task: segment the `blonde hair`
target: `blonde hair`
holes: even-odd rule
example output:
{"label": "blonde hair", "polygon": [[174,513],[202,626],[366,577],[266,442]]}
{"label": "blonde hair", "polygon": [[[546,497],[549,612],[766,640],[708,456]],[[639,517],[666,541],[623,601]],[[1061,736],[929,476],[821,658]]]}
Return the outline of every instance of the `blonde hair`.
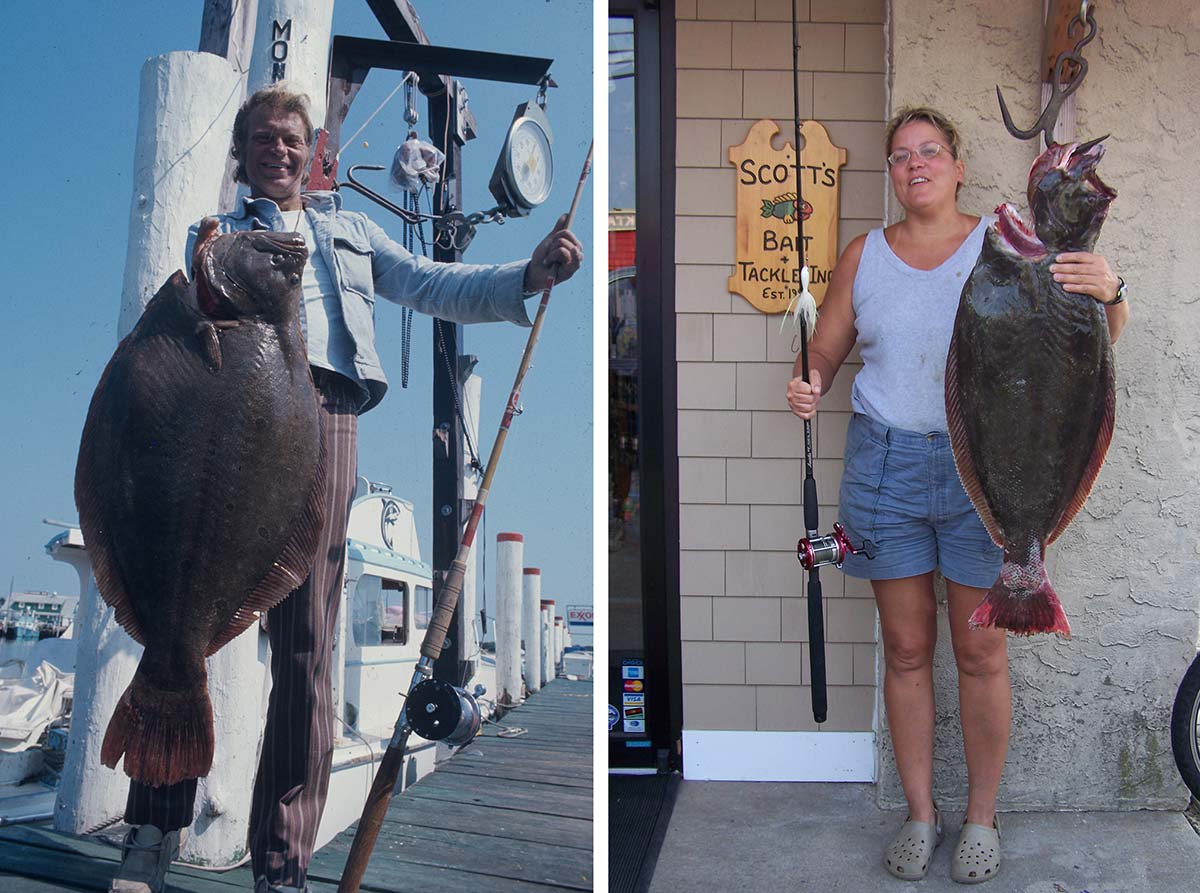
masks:
{"label": "blonde hair", "polygon": [[952,157],[957,160],[960,156],[961,142],[957,128],[945,115],[931,108],[921,106],[919,107],[905,107],[896,112],[887,125],[885,132],[885,156],[892,152],[892,141],[896,132],[899,128],[915,121],[925,121],[941,131],[945,137]]}
{"label": "blonde hair", "polygon": [[[249,138],[249,118],[254,109],[264,106],[282,113],[296,113],[304,123],[306,144],[312,150],[314,130],[308,110],[309,98],[306,94],[294,91],[285,83],[279,82],[258,90],[241,106],[235,118],[231,154],[238,161],[234,174],[235,181],[248,184],[245,163],[246,146]],[[309,174],[306,170],[303,180],[307,182]]]}

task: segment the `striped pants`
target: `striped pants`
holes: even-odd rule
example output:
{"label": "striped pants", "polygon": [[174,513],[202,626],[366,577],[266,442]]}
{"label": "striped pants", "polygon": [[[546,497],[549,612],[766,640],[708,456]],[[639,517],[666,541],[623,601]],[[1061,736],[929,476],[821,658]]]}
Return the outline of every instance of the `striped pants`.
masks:
{"label": "striped pants", "polygon": [[[327,793],[333,752],[332,653],[340,600],[349,507],[354,495],[356,475],[357,412],[362,393],[345,377],[313,370],[324,412],[327,480],[325,525],[312,573],[306,582],[268,613],[272,682],[260,761],[255,782],[250,820],[249,844],[255,877],[265,877],[273,885],[303,887]],[[157,788],[131,781],[124,820],[134,825],[152,824],[166,832],[192,824],[197,782],[193,779]]]}

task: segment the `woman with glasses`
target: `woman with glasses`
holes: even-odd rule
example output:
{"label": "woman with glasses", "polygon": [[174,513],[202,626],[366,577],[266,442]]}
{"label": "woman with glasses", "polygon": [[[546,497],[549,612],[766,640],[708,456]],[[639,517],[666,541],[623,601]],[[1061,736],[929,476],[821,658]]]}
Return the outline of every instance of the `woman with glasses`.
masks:
{"label": "woman with glasses", "polygon": [[[952,879],[975,884],[994,877],[1000,865],[996,801],[1009,736],[1011,704],[1005,629],[969,629],[968,619],[999,574],[1002,552],[991,540],[958,479],[951,450],[944,407],[945,362],[961,291],[978,257],[989,220],[962,212],[956,202],[965,174],[957,129],[945,116],[927,107],[902,109],[887,125],[885,142],[891,186],[905,214],[899,222],[858,237],[848,245],[834,270],[809,352],[810,382],[803,381],[800,357],[787,390],[788,405],[800,418],[811,418],[849,351],[858,343],[863,365],[852,387],[853,416],[847,433],[839,515],[852,540],[872,539],[878,550],[873,561],[852,555],[842,568],[846,574],[870,580],[879,611],[885,660],[884,696],[897,765],[909,809],[908,819],[884,853],[884,867],[897,878],[922,879],[943,831],[932,793],[934,725],[933,657],[937,631],[934,569],[945,577],[952,643],[957,667],[969,793],[962,834],[952,860]],[[1078,252],[1059,255],[1050,269],[1063,288],[1104,303],[1113,342],[1129,317],[1122,283],[1100,255]]]}

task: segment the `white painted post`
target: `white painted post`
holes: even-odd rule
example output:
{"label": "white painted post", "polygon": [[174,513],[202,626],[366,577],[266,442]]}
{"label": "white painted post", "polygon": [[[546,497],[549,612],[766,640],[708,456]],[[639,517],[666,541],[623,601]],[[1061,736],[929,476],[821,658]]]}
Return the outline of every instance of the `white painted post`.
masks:
{"label": "white painted post", "polygon": [[141,73],[128,244],[118,328],[118,340],[130,332],[148,302],[173,272],[182,268],[191,275],[184,253],[188,227],[216,208],[238,102],[239,74],[227,59],[207,53],[176,52],[148,59]]}
{"label": "white painted post", "polygon": [[544,687],[555,678],[553,650],[553,632],[554,600],[540,600],[542,624],[541,661],[542,683]]}
{"label": "white painted post", "polygon": [[[477,674],[480,661],[479,617],[477,607],[477,572],[480,549],[473,549],[468,560],[459,602],[459,616],[458,635],[460,660],[473,662]],[[463,478],[463,500],[470,501],[477,499],[481,477],[470,465],[470,455],[467,449],[468,435],[471,443],[479,443],[479,425],[482,378],[473,372],[463,384],[464,419],[462,453],[464,460],[462,472]],[[520,624],[520,600],[519,595],[514,614],[518,628]],[[519,656],[518,667],[517,687],[513,689],[519,697]],[[464,519],[469,515],[469,511],[464,511]],[[499,691],[499,678],[496,685]],[[521,566],[519,558],[517,568]]]}
{"label": "white painted post", "polygon": [[[185,266],[184,250],[188,226],[217,207],[240,83],[238,72],[226,58],[207,53],[175,52],[147,60],[141,74],[128,247],[117,337],[123,337],[132,329],[147,302],[173,271]],[[55,812],[56,828],[78,834],[123,813],[128,781],[122,771],[103,768],[98,757],[103,735],[118,700],[132,677],[142,650],[116,624],[91,581],[77,611],[78,657],[71,732]],[[255,746],[238,748],[227,725],[245,721],[226,713],[217,721],[214,772],[223,771],[246,750],[252,763]],[[242,783],[248,811],[252,764]],[[251,666],[257,661],[257,643],[252,637],[249,647]],[[255,697],[247,710],[258,723],[259,705]],[[215,709],[221,700],[220,684],[213,687]],[[240,643],[231,643],[227,650],[238,650]]]}
{"label": "white painted post", "polygon": [[563,653],[565,648],[564,637],[564,622],[562,616],[555,616],[555,656],[556,676],[558,670],[561,670],[563,659]]}
{"label": "white painted post", "polygon": [[[182,849],[180,858],[202,864],[233,864],[245,854],[251,796],[270,685],[266,639],[256,625],[209,659],[209,687],[216,719],[217,742],[229,742],[223,758],[220,745],[209,777],[200,781],[197,797],[197,813],[192,832]],[[283,54],[283,72],[293,88],[309,94],[312,124],[319,127],[324,121],[333,0],[260,0],[246,89],[249,93],[273,81],[273,70],[262,61]],[[224,144],[218,157],[223,165],[232,138],[232,118],[218,133]],[[335,738],[343,732],[337,716],[342,710],[339,690],[332,729]],[[344,653],[335,646],[335,679],[342,674]],[[274,30],[271,22],[290,23],[290,31],[281,35]],[[216,208],[215,201],[209,209],[193,217],[193,221]],[[346,619],[344,610],[339,619],[343,628]]]}
{"label": "white painted post", "polygon": [[322,126],[326,115],[328,70],[334,0],[259,0],[254,49],[251,56],[247,90],[252,93],[275,82],[286,80],[291,89],[306,93],[310,100],[310,117],[315,127]]}
{"label": "white painted post", "polygon": [[524,642],[526,688],[531,693],[540,690],[542,683],[541,637],[540,592],[541,584],[540,569],[532,567],[525,567],[523,579],[523,595],[522,630]]}
{"label": "white painted post", "polygon": [[521,569],[523,556],[523,534],[504,532],[497,534],[496,629],[497,705],[512,706],[521,702],[521,688],[520,665],[521,661],[520,638],[522,595]]}

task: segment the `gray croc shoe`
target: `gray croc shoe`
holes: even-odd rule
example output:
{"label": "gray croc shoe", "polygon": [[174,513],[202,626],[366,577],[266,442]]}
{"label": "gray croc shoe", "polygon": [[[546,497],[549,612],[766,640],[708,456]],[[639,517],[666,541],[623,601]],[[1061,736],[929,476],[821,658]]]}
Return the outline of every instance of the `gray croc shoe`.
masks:
{"label": "gray croc shoe", "polygon": [[944,836],[940,813],[935,807],[935,824],[910,820],[906,820],[899,832],[884,852],[883,862],[887,871],[895,877],[906,880],[919,880],[925,877],[935,849]]}
{"label": "gray croc shoe", "polygon": [[951,877],[955,882],[967,884],[982,883],[995,877],[1000,867],[1000,839],[998,820],[994,819],[992,827],[976,824],[964,824],[958,844],[952,859],[951,868]]}

